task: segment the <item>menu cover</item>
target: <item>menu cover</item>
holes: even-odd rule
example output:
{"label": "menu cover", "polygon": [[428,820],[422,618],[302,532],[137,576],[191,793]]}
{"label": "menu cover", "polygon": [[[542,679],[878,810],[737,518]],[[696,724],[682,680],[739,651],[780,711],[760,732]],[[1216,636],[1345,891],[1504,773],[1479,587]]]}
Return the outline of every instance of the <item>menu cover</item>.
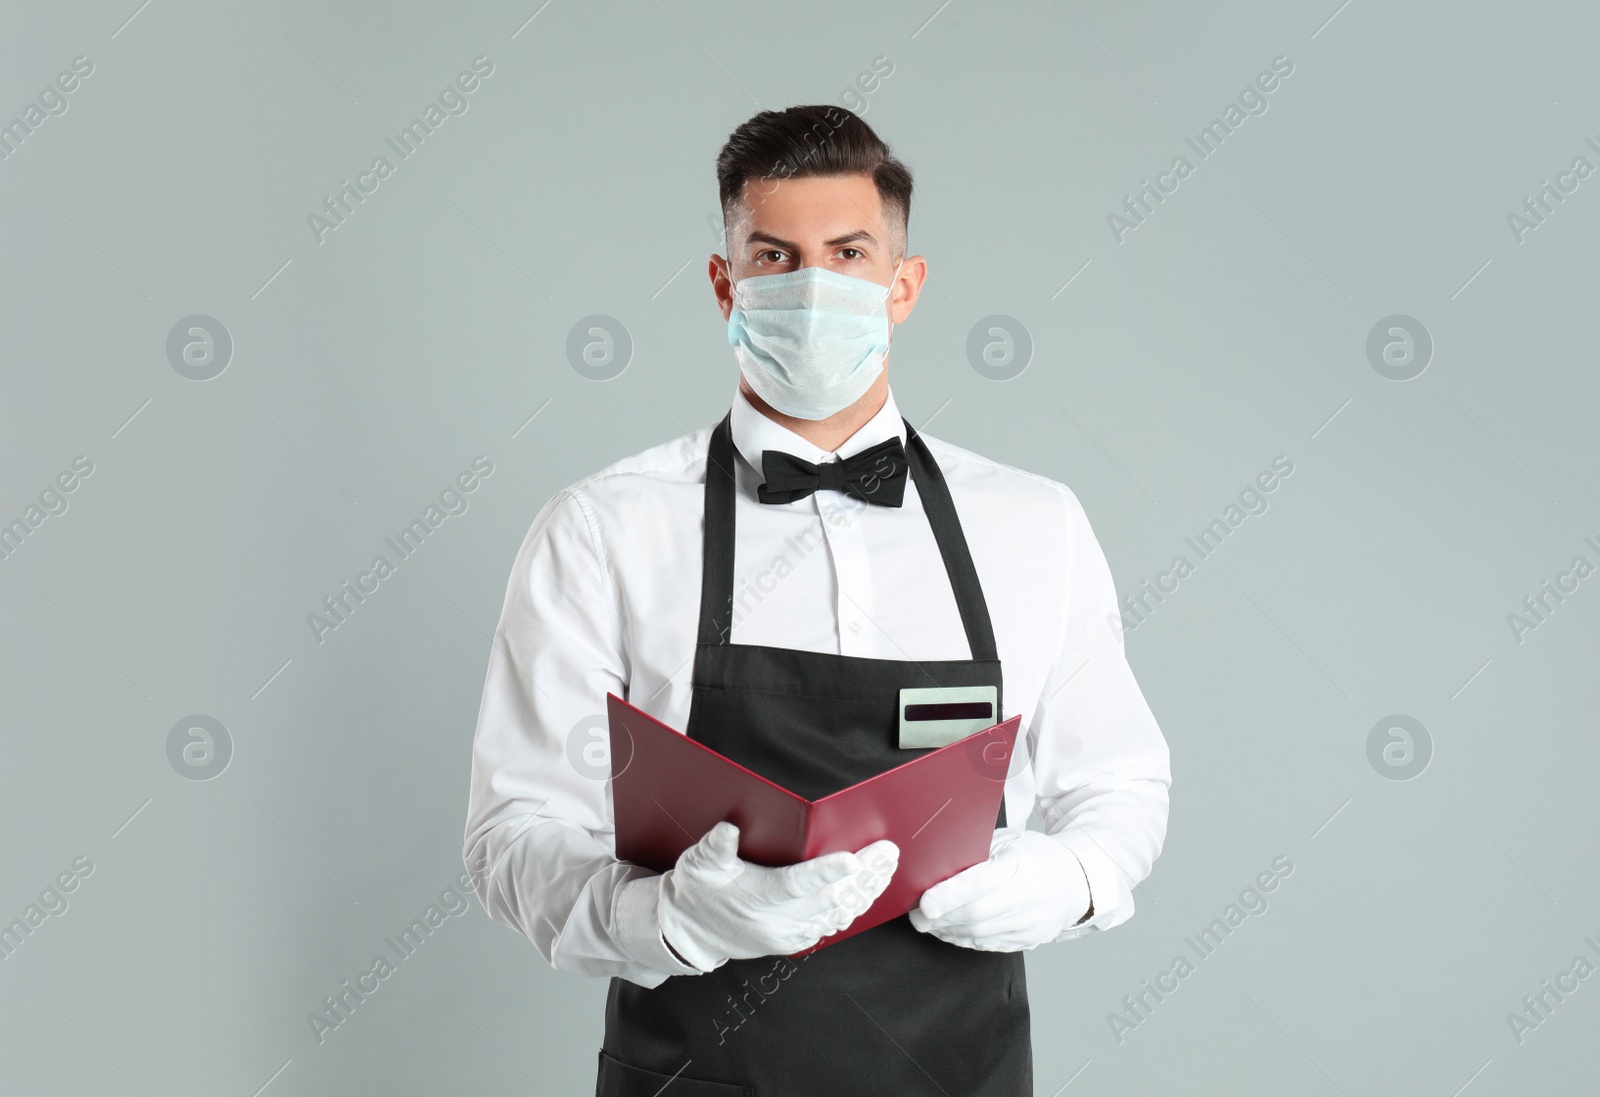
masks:
{"label": "menu cover", "polygon": [[894,876],[879,898],[850,924],[793,956],[803,956],[913,910],[926,889],[987,858],[1020,721],[1019,715],[913,758],[898,766],[815,801],[805,799],[677,731],[615,695],[607,693],[617,858],[659,871],[672,868],[681,854],[724,818],[740,827],[739,856],[766,867],[786,865],[836,851],[855,851],[878,839],[892,839],[901,850]]}

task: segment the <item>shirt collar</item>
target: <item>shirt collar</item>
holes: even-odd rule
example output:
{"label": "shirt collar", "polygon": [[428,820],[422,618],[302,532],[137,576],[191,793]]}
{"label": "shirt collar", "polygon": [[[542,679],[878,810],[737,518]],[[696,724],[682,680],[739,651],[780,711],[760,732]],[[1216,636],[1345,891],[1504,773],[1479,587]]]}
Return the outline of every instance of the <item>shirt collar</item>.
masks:
{"label": "shirt collar", "polygon": [[763,451],[770,449],[783,451],[815,464],[848,457],[893,438],[906,442],[904,423],[891,390],[887,392],[885,402],[878,412],[832,452],[823,450],[768,417],[753,406],[740,388],[736,387],[731,413],[730,427],[734,446],[760,479]]}

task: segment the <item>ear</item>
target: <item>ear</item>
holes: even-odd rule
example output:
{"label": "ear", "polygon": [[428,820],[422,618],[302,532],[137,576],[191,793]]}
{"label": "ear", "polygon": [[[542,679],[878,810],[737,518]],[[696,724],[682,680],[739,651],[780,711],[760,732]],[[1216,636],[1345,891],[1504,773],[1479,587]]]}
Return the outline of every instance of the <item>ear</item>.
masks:
{"label": "ear", "polygon": [[912,314],[927,276],[927,263],[921,255],[906,257],[900,267],[899,275],[890,286],[888,317],[893,324],[904,323]]}
{"label": "ear", "polygon": [[709,257],[707,273],[712,285],[714,297],[725,321],[729,319],[733,305],[733,285],[727,260],[714,253]]}

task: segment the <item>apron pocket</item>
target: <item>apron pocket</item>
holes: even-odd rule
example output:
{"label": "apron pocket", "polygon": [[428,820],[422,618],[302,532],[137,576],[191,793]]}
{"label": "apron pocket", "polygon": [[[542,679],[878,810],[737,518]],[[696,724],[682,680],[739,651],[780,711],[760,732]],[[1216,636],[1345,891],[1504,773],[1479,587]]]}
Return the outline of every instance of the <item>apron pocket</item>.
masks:
{"label": "apron pocket", "polygon": [[667,1097],[756,1097],[755,1087],[693,1078],[681,1073],[676,1075],[648,1070],[628,1064],[608,1054],[602,1049],[599,1053],[599,1066],[596,1097]]}

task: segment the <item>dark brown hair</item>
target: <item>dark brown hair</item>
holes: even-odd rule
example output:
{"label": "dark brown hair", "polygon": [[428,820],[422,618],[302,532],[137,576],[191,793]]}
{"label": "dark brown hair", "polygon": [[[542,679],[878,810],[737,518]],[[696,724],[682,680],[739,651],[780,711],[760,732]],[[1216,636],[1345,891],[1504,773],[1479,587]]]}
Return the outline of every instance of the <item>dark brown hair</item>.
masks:
{"label": "dark brown hair", "polygon": [[847,108],[825,104],[793,106],[781,111],[761,111],[734,130],[717,156],[716,168],[725,227],[730,226],[733,212],[749,178],[779,180],[809,176],[870,175],[878,192],[895,247],[905,248],[913,184],[911,172],[890,150],[867,123]]}

